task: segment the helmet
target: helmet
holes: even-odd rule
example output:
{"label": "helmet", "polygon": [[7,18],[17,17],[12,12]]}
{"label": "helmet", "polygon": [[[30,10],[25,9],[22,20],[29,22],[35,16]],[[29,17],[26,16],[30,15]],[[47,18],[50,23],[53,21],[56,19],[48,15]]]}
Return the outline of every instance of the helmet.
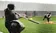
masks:
{"label": "helmet", "polygon": [[10,10],[14,10],[14,4],[8,4],[7,6]]}

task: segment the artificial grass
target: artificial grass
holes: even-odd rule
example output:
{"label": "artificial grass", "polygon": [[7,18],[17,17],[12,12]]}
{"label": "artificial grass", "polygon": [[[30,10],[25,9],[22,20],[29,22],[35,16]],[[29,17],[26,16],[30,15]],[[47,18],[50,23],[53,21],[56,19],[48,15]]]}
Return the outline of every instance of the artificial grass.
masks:
{"label": "artificial grass", "polygon": [[[56,33],[56,24],[43,24],[44,22],[42,19],[44,18],[42,17],[33,17],[32,16],[33,20],[40,21],[38,22],[43,23],[41,24],[36,24],[23,18],[19,19],[25,26],[25,29],[20,33]],[[4,33],[9,33],[7,29],[5,27],[5,23],[4,18],[0,18],[0,31]],[[56,21],[56,17],[52,17],[51,20],[52,21],[56,22],[54,21]],[[45,21],[46,21],[46,20],[45,19]]]}

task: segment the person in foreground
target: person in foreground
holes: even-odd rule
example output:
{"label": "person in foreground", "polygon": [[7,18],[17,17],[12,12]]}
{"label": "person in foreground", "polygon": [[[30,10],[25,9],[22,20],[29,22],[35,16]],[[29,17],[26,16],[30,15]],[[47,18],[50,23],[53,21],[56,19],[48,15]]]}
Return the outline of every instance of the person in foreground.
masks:
{"label": "person in foreground", "polygon": [[[20,22],[16,16],[15,12],[14,14],[13,12],[15,7],[14,4],[8,4],[6,9],[4,10],[5,14],[5,27],[8,29],[9,33],[19,33],[26,28],[25,27],[23,24],[23,23]],[[19,15],[18,14],[18,16],[19,16]]]}

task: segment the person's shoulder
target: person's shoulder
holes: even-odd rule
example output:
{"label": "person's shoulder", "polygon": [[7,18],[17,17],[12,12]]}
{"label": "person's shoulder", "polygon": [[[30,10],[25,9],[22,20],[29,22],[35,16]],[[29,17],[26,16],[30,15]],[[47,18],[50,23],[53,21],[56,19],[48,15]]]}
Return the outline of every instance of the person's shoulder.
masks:
{"label": "person's shoulder", "polygon": [[7,8],[3,10],[5,11],[9,9],[7,9]]}

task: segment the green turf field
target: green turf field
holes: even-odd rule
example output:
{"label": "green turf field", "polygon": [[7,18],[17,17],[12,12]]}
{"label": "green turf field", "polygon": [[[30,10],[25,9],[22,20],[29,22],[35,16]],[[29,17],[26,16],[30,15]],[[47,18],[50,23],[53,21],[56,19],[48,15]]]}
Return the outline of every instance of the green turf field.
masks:
{"label": "green turf field", "polygon": [[[56,33],[56,24],[43,24],[46,20],[45,21],[41,20],[44,18],[42,17],[33,17],[32,16],[33,20],[39,21],[40,24],[36,24],[27,20],[23,18],[20,19],[20,21],[25,25],[25,29],[20,33]],[[4,33],[9,33],[5,27],[4,24],[5,26],[4,18],[0,18],[0,31]],[[51,17],[51,21],[54,21],[52,22],[56,23],[56,16],[52,16],[54,17]]]}

